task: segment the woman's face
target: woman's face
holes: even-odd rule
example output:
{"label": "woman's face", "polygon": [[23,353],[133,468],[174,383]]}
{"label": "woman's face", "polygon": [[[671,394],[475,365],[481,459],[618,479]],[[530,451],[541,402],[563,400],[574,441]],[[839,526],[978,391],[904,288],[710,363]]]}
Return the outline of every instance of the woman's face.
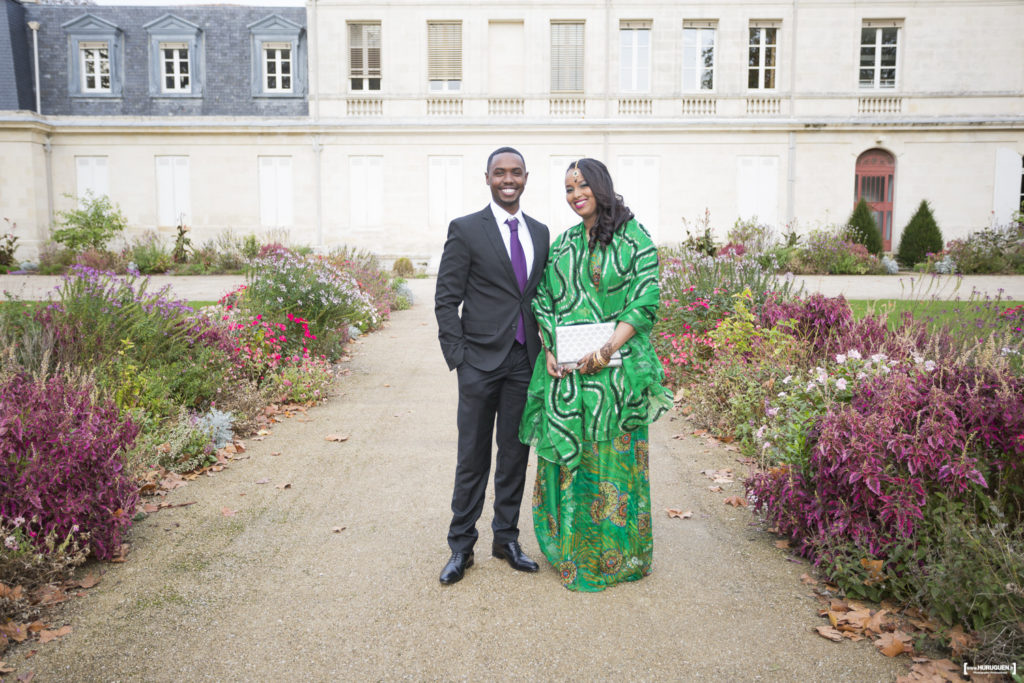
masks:
{"label": "woman's face", "polygon": [[568,171],[565,178],[566,196],[567,203],[583,220],[588,229],[596,218],[598,210],[597,202],[591,189],[587,183],[581,171],[574,168]]}

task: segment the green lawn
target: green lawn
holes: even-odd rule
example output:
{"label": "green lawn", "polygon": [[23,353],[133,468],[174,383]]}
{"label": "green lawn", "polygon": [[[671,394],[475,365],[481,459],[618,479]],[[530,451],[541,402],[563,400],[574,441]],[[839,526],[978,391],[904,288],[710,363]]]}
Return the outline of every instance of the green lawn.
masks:
{"label": "green lawn", "polygon": [[881,299],[877,300],[847,300],[855,318],[860,318],[870,313],[877,315],[883,313],[887,314],[890,327],[898,323],[902,313],[909,311],[917,319],[930,319],[933,325],[956,323],[962,324],[969,319],[987,319],[1006,309],[1020,304],[1022,302],[1009,300],[991,301],[897,300],[893,299]]}

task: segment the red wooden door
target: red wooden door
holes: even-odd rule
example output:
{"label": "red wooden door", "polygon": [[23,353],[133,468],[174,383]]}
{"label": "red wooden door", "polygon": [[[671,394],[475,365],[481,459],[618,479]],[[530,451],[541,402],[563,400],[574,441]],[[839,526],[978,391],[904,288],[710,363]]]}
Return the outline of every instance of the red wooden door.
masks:
{"label": "red wooden door", "polygon": [[863,197],[873,213],[882,236],[883,249],[887,251],[892,250],[892,223],[893,189],[895,169],[895,158],[889,153],[880,149],[871,149],[860,155],[856,161],[855,204]]}

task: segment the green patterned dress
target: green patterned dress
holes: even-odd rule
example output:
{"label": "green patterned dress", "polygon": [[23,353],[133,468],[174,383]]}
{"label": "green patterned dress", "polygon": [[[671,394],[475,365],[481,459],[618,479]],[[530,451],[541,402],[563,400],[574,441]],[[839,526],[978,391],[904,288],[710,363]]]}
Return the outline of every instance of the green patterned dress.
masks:
{"label": "green patterned dress", "polygon": [[627,322],[637,331],[621,349],[622,367],[606,368],[593,375],[573,373],[559,380],[548,375],[543,354],[535,365],[520,431],[520,438],[538,451],[538,469],[533,498],[534,527],[543,554],[560,572],[564,587],[575,591],[599,591],[618,582],[636,580],[650,573],[653,548],[648,470],[648,426],[672,406],[671,392],[661,385],[664,373],[649,338],[659,304],[658,253],[645,229],[633,219],[614,234],[609,248],[590,251],[583,223],[564,232],[550,248],[549,262],[532,304],[545,346],[554,349],[555,325],[591,322]]}

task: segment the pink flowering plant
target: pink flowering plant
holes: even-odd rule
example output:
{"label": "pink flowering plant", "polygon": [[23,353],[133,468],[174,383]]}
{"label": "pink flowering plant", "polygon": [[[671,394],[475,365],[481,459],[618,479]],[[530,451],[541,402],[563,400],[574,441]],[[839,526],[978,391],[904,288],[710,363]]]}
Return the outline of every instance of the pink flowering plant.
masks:
{"label": "pink flowering plant", "polygon": [[253,260],[247,273],[247,288],[245,292],[245,306],[275,321],[282,322],[289,313],[305,320],[317,338],[314,345],[318,351],[333,357],[340,354],[340,345],[347,341],[347,327],[354,326],[362,330],[373,329],[381,324],[382,318],[370,295],[362,290],[354,277],[319,257],[304,257],[284,249],[279,249]]}

